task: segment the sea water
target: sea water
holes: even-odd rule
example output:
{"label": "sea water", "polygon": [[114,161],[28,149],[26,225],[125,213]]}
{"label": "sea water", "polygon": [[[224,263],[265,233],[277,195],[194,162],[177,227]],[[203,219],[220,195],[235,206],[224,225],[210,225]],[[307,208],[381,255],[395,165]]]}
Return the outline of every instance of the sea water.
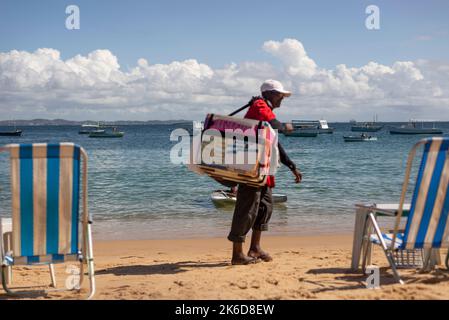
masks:
{"label": "sea water", "polygon": [[[177,143],[170,141],[170,133],[180,125],[131,125],[119,127],[125,132],[124,138],[110,139],[95,139],[78,134],[79,126],[23,126],[24,133],[22,137],[0,137],[0,145],[12,143],[59,142],[73,142],[82,146],[88,153],[89,208],[94,220],[93,230],[97,239],[145,239],[164,238],[225,237],[229,231],[233,212],[233,206],[216,207],[210,198],[211,192],[223,187],[207,176],[200,176],[188,170],[185,166],[172,164],[170,160],[170,149]],[[336,123],[334,134],[322,134],[315,138],[285,137],[281,135],[280,140],[289,156],[303,173],[302,184],[295,184],[293,175],[285,166],[281,167],[276,176],[276,187],[273,192],[287,194],[288,203],[275,206],[268,235],[309,235],[319,233],[347,233],[353,231],[355,203],[394,203],[399,201],[408,153],[415,143],[426,136],[418,135],[390,135],[387,128],[369,135],[378,137],[377,141],[347,143],[342,136],[359,133],[350,133],[350,124]],[[11,216],[11,197],[9,183],[9,160],[6,154],[0,156],[0,217]],[[411,179],[410,195],[416,176],[416,168],[419,161],[415,161],[415,169]],[[449,132],[449,123],[437,123],[445,132]],[[396,126],[401,124],[389,123],[385,126]]]}

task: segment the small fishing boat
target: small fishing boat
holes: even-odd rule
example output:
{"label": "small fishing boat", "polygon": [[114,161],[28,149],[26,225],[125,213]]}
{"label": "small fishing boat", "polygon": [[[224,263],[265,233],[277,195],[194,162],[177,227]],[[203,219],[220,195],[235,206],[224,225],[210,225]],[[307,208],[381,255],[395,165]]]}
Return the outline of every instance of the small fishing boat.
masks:
{"label": "small fishing boat", "polygon": [[421,124],[421,126],[417,125],[418,121],[414,120],[410,120],[408,124],[407,125],[403,125],[399,127],[392,127],[390,130],[390,134],[415,135],[413,134],[443,134],[443,131],[440,129],[435,127],[435,123],[433,123],[433,127],[431,128],[427,127],[424,127],[424,121],[419,121]]}
{"label": "small fishing boat", "polygon": [[359,136],[345,136],[343,137],[345,142],[358,142],[373,141],[377,141],[377,137],[368,136],[368,135],[363,134]]}
{"label": "small fishing boat", "polygon": [[89,134],[89,138],[121,138],[124,136],[124,132],[116,130],[118,129],[114,127],[112,131],[107,131],[102,129],[100,130],[93,131]]}
{"label": "small fishing boat", "polygon": [[16,129],[15,130],[9,131],[0,131],[0,136],[21,136],[22,134],[22,130]]}
{"label": "small fishing boat", "polygon": [[[236,200],[236,196],[235,194],[230,192],[231,191],[219,190],[215,190],[211,195],[211,199],[215,204],[220,205],[231,204],[235,204]],[[285,203],[287,200],[287,196],[282,194],[272,194],[274,204],[275,203]]]}

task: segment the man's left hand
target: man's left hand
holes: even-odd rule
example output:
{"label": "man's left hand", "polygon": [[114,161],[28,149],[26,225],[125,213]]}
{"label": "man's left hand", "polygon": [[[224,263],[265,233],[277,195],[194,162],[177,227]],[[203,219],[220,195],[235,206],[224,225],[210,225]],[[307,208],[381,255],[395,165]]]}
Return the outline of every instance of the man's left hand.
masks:
{"label": "man's left hand", "polygon": [[302,173],[299,171],[301,170],[295,169],[291,172],[294,174],[295,178],[295,183],[300,183],[302,180]]}

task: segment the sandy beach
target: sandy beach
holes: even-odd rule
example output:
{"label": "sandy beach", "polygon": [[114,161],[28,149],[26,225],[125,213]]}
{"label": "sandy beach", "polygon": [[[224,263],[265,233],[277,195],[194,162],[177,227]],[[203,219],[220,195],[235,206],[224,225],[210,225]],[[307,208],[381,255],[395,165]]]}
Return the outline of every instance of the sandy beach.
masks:
{"label": "sandy beach", "polygon": [[[292,299],[449,299],[449,274],[443,266],[429,273],[424,273],[417,270],[400,270],[406,285],[395,284],[389,269],[381,268],[380,289],[367,289],[365,285],[366,276],[361,273],[354,273],[349,269],[351,256],[352,234],[333,235],[290,237],[264,237],[263,247],[272,254],[274,261],[244,266],[230,266],[231,243],[225,239],[216,238],[164,240],[98,241],[94,243],[97,289],[94,299]],[[14,286],[19,286],[25,283],[25,275],[30,275],[31,284],[35,286],[49,283],[50,279],[46,267],[14,267]],[[79,294],[55,292],[42,299],[62,299],[82,298],[83,291]],[[65,266],[57,264],[56,268],[59,288],[63,286],[68,274]],[[383,267],[387,266],[383,253],[378,247],[374,252],[373,263]],[[1,291],[0,299],[10,298]]]}

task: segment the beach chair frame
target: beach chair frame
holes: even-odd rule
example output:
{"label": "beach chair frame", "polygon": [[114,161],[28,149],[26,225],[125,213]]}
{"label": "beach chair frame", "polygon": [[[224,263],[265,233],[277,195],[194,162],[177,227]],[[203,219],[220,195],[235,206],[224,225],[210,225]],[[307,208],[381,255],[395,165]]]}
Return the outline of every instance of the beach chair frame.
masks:
{"label": "beach chair frame", "polygon": [[[366,271],[366,265],[371,262],[372,246],[372,241],[370,240],[370,236],[373,230],[379,240],[382,249],[392,269],[395,280],[402,284],[404,283],[401,278],[397,269],[398,265],[394,255],[400,250],[406,250],[411,248],[398,249],[394,247],[399,232],[400,221],[404,211],[404,204],[409,184],[412,167],[418,148],[437,139],[439,140],[443,138],[430,138],[426,139],[422,139],[413,146],[408,156],[404,180],[398,209],[396,212],[389,210],[384,210],[384,214],[395,216],[394,228],[392,235],[391,245],[389,247],[385,242],[376,217],[376,213],[383,211],[373,206],[369,206],[357,205],[357,206],[370,211],[365,222],[366,224],[364,230],[366,230],[363,237],[362,250],[363,259],[362,266],[363,273]],[[432,260],[435,260],[435,255],[436,253],[434,248],[428,248],[423,251],[423,269],[428,269],[433,266]],[[445,263],[448,268],[449,254],[447,255]],[[442,245],[438,249],[443,247]]]}
{"label": "beach chair frame", "polygon": [[[87,275],[89,282],[89,289],[87,297],[88,300],[92,298],[95,294],[96,288],[94,266],[93,246],[91,224],[92,226],[92,221],[90,213],[88,209],[88,186],[87,182],[88,172],[88,156],[85,150],[81,147],[79,147],[80,153],[80,159],[82,166],[81,170],[82,184],[82,188],[81,192],[82,198],[82,208],[80,216],[78,218],[78,222],[81,226],[82,230],[81,247],[81,255],[78,256],[78,261],[80,265],[80,275],[79,288],[69,289],[30,290],[15,291],[10,288],[6,280],[7,279],[6,274],[11,271],[12,266],[6,263],[2,251],[2,285],[7,294],[14,296],[25,296],[31,294],[45,294],[56,291],[80,291],[85,277],[85,269],[87,269]],[[51,286],[56,287],[56,278],[54,268],[54,261],[48,263],[44,262],[37,263],[36,265],[43,265],[48,264],[51,278]],[[11,145],[0,147],[0,153],[10,151]]]}

